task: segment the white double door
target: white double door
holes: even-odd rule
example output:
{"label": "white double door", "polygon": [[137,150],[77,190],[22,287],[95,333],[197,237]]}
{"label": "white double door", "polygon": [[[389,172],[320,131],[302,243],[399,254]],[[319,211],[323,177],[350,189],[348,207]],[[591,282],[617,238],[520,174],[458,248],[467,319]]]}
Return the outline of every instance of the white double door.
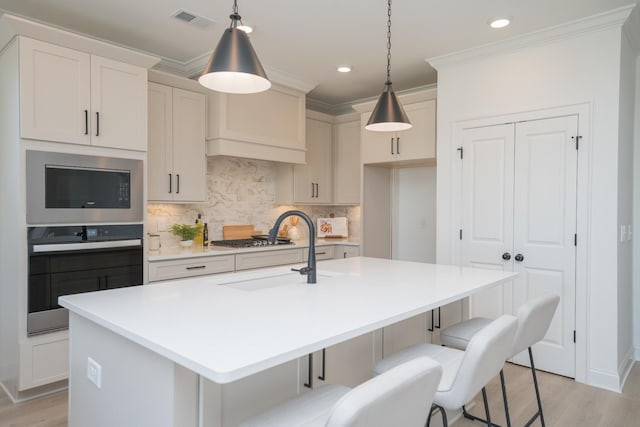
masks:
{"label": "white double door", "polygon": [[[470,313],[474,318],[478,316],[495,318],[504,313],[515,314],[519,306],[528,300],[540,295],[551,293],[560,295],[561,301],[545,338],[533,347],[537,368],[575,378],[575,301],[577,153],[576,142],[578,123],[577,115],[544,119],[463,130],[462,191],[462,263],[466,266],[498,269],[519,272],[518,278],[512,282],[489,290],[470,299]],[[529,364],[526,352],[513,359],[516,363]]]}

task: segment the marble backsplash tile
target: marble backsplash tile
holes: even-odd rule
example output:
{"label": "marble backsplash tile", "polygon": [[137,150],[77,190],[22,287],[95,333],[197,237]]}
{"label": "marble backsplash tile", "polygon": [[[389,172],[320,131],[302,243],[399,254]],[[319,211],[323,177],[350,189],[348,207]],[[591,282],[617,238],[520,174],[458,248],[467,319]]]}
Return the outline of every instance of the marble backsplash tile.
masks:
{"label": "marble backsplash tile", "polygon": [[[168,231],[174,223],[194,223],[199,213],[208,225],[210,241],[222,239],[222,229],[224,225],[253,224],[258,231],[266,233],[280,214],[291,209],[298,209],[308,214],[315,222],[318,217],[329,217],[331,213],[338,217],[345,216],[348,220],[349,237],[359,241],[360,227],[360,206],[322,206],[318,205],[292,206],[279,205],[275,203],[276,166],[274,162],[226,157],[209,157],[207,161],[207,199],[204,203],[192,204],[147,204],[148,232],[159,234],[162,247],[179,247],[178,239]],[[298,226],[301,236],[307,238],[307,229],[301,222]]]}

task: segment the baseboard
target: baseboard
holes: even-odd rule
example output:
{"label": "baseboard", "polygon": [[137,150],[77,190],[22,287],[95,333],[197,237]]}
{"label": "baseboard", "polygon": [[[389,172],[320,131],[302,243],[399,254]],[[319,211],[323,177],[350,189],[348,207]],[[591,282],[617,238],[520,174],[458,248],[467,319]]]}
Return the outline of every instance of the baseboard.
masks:
{"label": "baseboard", "polygon": [[588,373],[587,380],[587,384],[596,387],[620,393],[621,392],[620,381],[620,376],[616,373],[607,372],[591,369]]}
{"label": "baseboard", "polygon": [[17,382],[13,380],[8,380],[6,381],[0,381],[0,387],[7,395],[11,401],[15,404],[64,390],[68,388],[68,380],[63,380],[50,384],[38,387],[23,391],[18,391],[17,386]]}
{"label": "baseboard", "polygon": [[634,347],[630,347],[621,364],[620,365],[618,375],[619,373],[620,383],[619,388],[621,392],[623,389],[627,379],[634,365],[636,359],[635,356],[636,350]]}

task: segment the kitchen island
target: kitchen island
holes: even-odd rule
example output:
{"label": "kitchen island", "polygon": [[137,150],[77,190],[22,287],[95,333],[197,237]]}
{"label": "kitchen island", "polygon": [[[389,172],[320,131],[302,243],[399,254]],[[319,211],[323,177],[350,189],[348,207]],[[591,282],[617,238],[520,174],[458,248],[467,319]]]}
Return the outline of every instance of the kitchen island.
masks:
{"label": "kitchen island", "polygon": [[[515,273],[361,257],[325,261],[318,272],[318,284],[306,285],[306,278],[284,267],[179,280],[158,284],[62,297],[59,303],[70,310],[70,365],[69,426],[224,426],[220,401],[224,398],[224,385],[294,361],[303,356],[463,298],[486,288],[514,279]],[[251,402],[247,401],[247,415],[251,415]]]}

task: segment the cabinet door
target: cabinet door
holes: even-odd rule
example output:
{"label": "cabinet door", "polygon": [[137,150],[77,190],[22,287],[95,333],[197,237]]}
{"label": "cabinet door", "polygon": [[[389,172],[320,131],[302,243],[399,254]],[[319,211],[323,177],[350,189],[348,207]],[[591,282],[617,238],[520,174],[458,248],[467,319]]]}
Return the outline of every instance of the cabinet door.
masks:
{"label": "cabinet door", "polygon": [[175,176],[175,192],[173,196],[174,201],[204,201],[206,197],[206,164],[205,141],[205,96],[199,93],[173,88],[173,172]]}
{"label": "cabinet door", "polygon": [[360,185],[361,181],[360,158],[360,123],[357,121],[336,124],[336,137],[334,142],[333,155],[334,181],[334,196],[333,201],[337,204],[360,204]]}
{"label": "cabinet door", "polygon": [[[323,351],[315,352],[313,358],[313,386],[316,387],[322,384],[339,384],[354,387],[366,381],[371,378],[374,362],[374,333],[368,333],[327,348]],[[306,374],[307,370],[302,372]]]}
{"label": "cabinet door", "polygon": [[369,119],[370,113],[366,112],[361,115],[361,158],[363,164],[378,163],[383,163],[392,161],[396,150],[395,145],[395,132],[378,132],[366,130],[364,127]]}
{"label": "cabinet door", "polygon": [[314,134],[311,140],[311,144],[307,144],[308,154],[308,163],[310,168],[311,182],[315,184],[315,190],[312,201],[316,203],[328,203],[332,201],[333,190],[332,185],[332,124],[321,121],[316,121],[311,128]]}
{"label": "cabinet door", "polygon": [[396,323],[383,328],[383,349],[382,347],[383,356],[390,355],[401,350],[413,345],[427,342],[431,342],[431,333],[429,330],[431,316],[431,312],[424,313]]}
{"label": "cabinet door", "polygon": [[147,71],[143,68],[96,56],[91,56],[91,100],[92,144],[98,146],[143,151],[147,151]]}
{"label": "cabinet door", "polygon": [[85,53],[26,38],[20,36],[20,119],[21,137],[24,138],[81,144],[90,144],[89,126],[90,102],[90,55]]}
{"label": "cabinet door", "polygon": [[395,146],[396,161],[431,159],[435,159],[435,100],[408,105],[404,108],[412,124],[411,128],[407,130],[396,133],[397,140]]}
{"label": "cabinet door", "polygon": [[147,165],[148,183],[148,199],[156,201],[169,201],[173,199],[172,173],[173,163],[172,138],[173,132],[173,123],[172,88],[170,87],[149,82],[148,93],[148,161]]}

